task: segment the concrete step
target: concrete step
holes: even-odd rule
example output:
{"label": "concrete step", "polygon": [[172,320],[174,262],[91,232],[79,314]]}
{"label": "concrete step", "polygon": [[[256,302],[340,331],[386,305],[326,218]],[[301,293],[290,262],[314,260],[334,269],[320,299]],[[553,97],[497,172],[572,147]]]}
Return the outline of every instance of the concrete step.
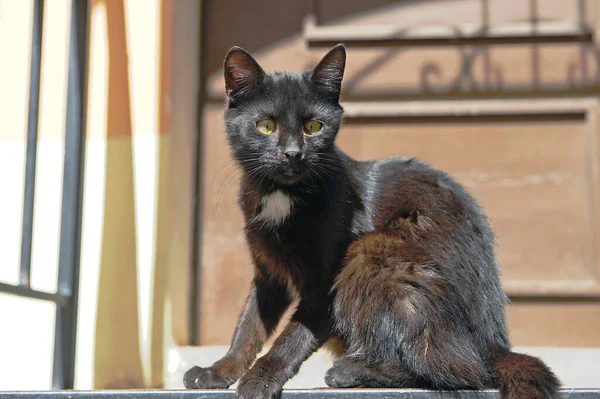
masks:
{"label": "concrete step", "polygon": [[[551,367],[561,380],[564,388],[600,388],[600,349],[577,348],[537,347],[515,347],[515,351],[532,355],[541,358]],[[175,347],[169,350],[166,363],[165,388],[183,388],[182,378],[185,371],[195,365],[208,366],[223,356],[227,350],[228,346],[203,346],[199,347]],[[283,387],[289,389],[303,389],[326,388],[323,378],[327,369],[331,367],[332,359],[327,351],[320,350],[308,359],[301,367],[298,374]]]}
{"label": "concrete step", "polygon": [[[62,399],[66,398],[73,399],[235,399],[235,392],[231,390],[199,390],[195,391],[189,390],[121,390],[101,391],[58,391],[36,392],[0,392],[0,399]],[[331,389],[318,389],[313,390],[294,390],[284,391],[281,399],[427,399],[499,399],[498,391],[470,391],[446,392],[419,390],[360,389],[349,389],[345,390]],[[562,390],[563,399],[600,399],[600,390]]]}

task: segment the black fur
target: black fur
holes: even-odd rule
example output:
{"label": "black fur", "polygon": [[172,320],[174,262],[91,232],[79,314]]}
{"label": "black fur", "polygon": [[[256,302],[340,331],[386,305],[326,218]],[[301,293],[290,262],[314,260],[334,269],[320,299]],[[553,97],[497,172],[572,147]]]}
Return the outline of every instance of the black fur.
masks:
{"label": "black fur", "polygon": [[[494,236],[479,205],[467,191],[446,174],[422,162],[404,158],[357,162],[346,155],[335,146],[343,111],[338,101],[346,56],[344,48],[338,44],[323,59],[314,70],[300,74],[284,73],[266,74],[251,56],[238,47],[230,50],[224,66],[228,107],[224,115],[231,152],[243,171],[239,203],[246,219],[246,235],[255,266],[255,278],[228,355],[209,368],[193,367],[183,379],[187,388],[224,388],[241,377],[237,392],[240,398],[278,398],[283,384],[296,373],[302,362],[328,340],[338,340],[343,352],[324,378],[329,386],[414,387],[449,389],[499,387],[504,399],[531,398],[558,398],[559,381],[540,360],[511,352],[504,316],[505,296],[502,291],[494,253]],[[294,315],[269,352],[250,366],[281,316],[298,295],[299,302]],[[264,219],[266,197],[278,193],[285,218],[274,222]],[[276,122],[277,130],[268,136],[257,131],[256,122],[269,118]],[[322,131],[313,135],[303,134],[303,125],[311,119],[322,123]],[[300,156],[293,164],[288,156],[291,149]]]}

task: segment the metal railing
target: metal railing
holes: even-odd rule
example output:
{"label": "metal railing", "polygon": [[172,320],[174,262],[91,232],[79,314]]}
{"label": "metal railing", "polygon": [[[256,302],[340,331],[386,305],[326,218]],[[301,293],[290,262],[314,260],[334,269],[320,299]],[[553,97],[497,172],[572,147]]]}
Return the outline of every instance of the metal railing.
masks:
{"label": "metal railing", "polygon": [[56,303],[54,350],[52,382],[53,389],[73,389],[74,375],[76,324],[78,289],[84,155],[85,137],[86,71],[88,27],[88,0],[73,0],[72,4],[69,52],[66,122],[62,197],[59,258],[57,291],[53,293],[35,290],[31,286],[31,268],[37,150],[42,46],[43,32],[44,0],[33,0],[33,22],[27,138],[21,254],[19,281],[17,285],[0,283],[0,292],[23,297]]}

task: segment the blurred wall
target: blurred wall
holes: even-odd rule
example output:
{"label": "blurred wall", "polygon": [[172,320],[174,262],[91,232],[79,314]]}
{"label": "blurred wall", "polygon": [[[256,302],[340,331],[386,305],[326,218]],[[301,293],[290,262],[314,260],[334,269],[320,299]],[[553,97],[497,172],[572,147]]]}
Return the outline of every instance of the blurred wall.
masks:
{"label": "blurred wall", "polygon": [[[173,263],[172,281],[179,282],[186,276],[189,247],[189,217],[191,196],[184,194],[192,184],[191,153],[196,121],[197,31],[199,2],[164,0],[91,0],[90,7],[89,74],[79,313],[77,344],[76,389],[160,387],[163,380],[163,353],[168,342],[184,343],[187,338],[187,283],[176,287],[168,303],[175,303],[174,317],[165,303],[168,289],[167,262]],[[33,242],[32,286],[37,289],[56,291],[64,135],[70,0],[45,1],[43,33],[41,96]],[[0,280],[16,284],[19,262],[32,20],[32,0],[22,1],[0,1],[0,158],[2,197],[0,201]],[[0,333],[0,372],[3,376],[0,389],[50,389],[54,322],[53,305],[0,294],[0,318],[4,327]],[[172,69],[175,9],[186,14],[177,29],[178,47],[187,45],[185,71]],[[187,80],[186,87],[173,83],[173,73]],[[179,104],[177,123],[172,123],[173,103]],[[169,213],[181,224],[169,229]],[[167,250],[171,241],[179,252],[171,256]],[[172,149],[180,152],[171,169]],[[168,196],[169,189],[182,193],[186,197]],[[175,333],[164,318],[175,321]]]}
{"label": "blurred wall", "polygon": [[[600,5],[597,1],[519,0],[336,1],[319,1],[320,25],[348,27],[377,26],[408,32],[432,25],[451,33],[470,24],[493,26],[548,23],[576,27],[583,23],[595,32],[595,43],[521,44],[514,46],[458,46],[390,48],[349,48],[341,99],[348,110],[412,110],[450,116],[482,105],[514,116],[485,121],[457,118],[451,123],[426,123],[380,124],[373,120],[342,127],[337,143],[350,155],[361,160],[397,156],[415,156],[451,173],[481,200],[498,235],[498,251],[504,286],[514,300],[507,313],[510,331],[516,346],[600,347],[600,280],[598,198],[598,95],[600,91]],[[249,49],[266,71],[300,71],[314,67],[327,49],[309,48],[302,32],[302,19],[310,11],[309,2],[208,0],[205,16],[208,79],[203,128],[206,151],[203,158],[204,188],[200,330],[199,338],[202,345],[228,345],[251,280],[252,268],[243,234],[243,219],[236,202],[238,172],[230,160],[222,119],[224,87],[221,66],[228,47],[235,44]],[[535,120],[521,120],[517,114],[527,108],[543,110],[548,114]],[[579,121],[559,116],[577,108],[584,110]]]}

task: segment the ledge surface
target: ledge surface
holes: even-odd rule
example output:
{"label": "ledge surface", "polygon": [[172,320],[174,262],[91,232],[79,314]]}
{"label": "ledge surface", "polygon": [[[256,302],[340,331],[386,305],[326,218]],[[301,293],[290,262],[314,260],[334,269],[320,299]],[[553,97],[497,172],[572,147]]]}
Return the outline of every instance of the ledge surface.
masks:
{"label": "ledge surface", "polygon": [[303,25],[303,35],[309,47],[331,47],[342,42],[348,47],[370,48],[385,47],[407,47],[411,46],[422,47],[438,47],[464,45],[513,45],[536,44],[591,43],[595,40],[592,30],[577,23],[558,21],[547,21],[534,23],[528,22],[519,22],[501,25],[475,25],[471,24],[450,27],[438,25],[422,26],[406,29],[388,25],[330,25],[318,26],[314,15],[310,15],[305,18]]}
{"label": "ledge surface", "polygon": [[[92,390],[90,391],[40,391],[0,392],[0,399],[56,399],[60,398],[79,399],[191,399],[235,399],[235,392],[231,390]],[[340,399],[344,398],[359,399],[499,399],[498,390],[444,392],[412,389],[313,389],[311,390],[285,390],[282,396],[283,398],[308,399]],[[575,399],[600,399],[600,389],[563,389],[562,398]]]}

